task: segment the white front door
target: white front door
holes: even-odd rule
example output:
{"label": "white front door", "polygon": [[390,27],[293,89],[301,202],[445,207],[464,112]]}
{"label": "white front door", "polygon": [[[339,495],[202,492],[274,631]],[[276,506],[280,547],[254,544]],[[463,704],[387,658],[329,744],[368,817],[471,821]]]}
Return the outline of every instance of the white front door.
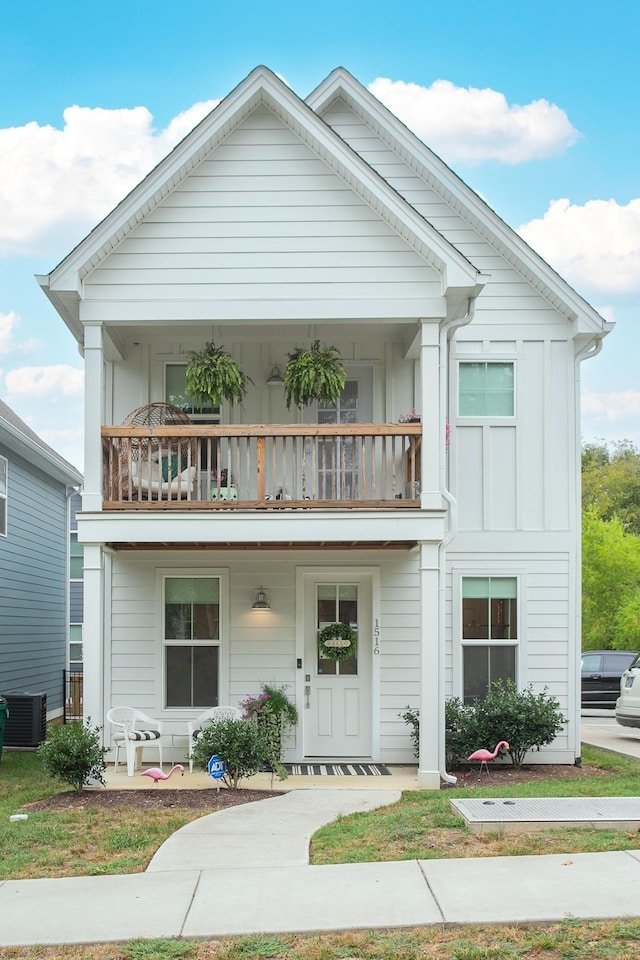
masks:
{"label": "white front door", "polygon": [[[368,576],[349,577],[346,571],[343,577],[337,576],[330,580],[305,579],[304,612],[305,651],[304,664],[303,740],[305,758],[370,758],[372,747],[371,687],[372,652],[371,647],[371,582]],[[322,627],[335,622],[348,623],[357,634],[357,648],[355,654],[343,660],[324,659],[319,657],[318,640]]]}

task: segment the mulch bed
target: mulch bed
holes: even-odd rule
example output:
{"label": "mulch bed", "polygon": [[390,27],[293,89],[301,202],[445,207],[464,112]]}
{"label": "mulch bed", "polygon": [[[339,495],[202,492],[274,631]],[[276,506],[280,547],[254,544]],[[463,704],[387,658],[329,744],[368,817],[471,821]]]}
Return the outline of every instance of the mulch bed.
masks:
{"label": "mulch bed", "polygon": [[200,811],[204,814],[228,807],[282,795],[281,792],[258,790],[239,789],[234,791],[222,788],[218,793],[215,788],[194,790],[186,789],[165,789],[160,786],[151,786],[147,789],[124,790],[98,789],[86,790],[81,792],[71,791],[60,793],[25,806],[29,810],[56,810],[130,807],[150,809],[168,808],[185,809]]}
{"label": "mulch bed", "polygon": [[[282,791],[240,789],[235,791],[223,788],[218,792],[215,788],[193,790],[187,789],[166,789],[159,785],[150,785],[148,789],[124,790],[99,789],[77,792],[66,791],[28,805],[25,809],[34,810],[55,810],[101,808],[113,808],[127,806],[150,808],[176,808],[200,811],[204,814],[228,807],[282,795]],[[489,786],[497,787],[534,782],[563,779],[578,779],[584,777],[607,777],[609,772],[596,767],[568,765],[526,765],[518,770],[507,764],[492,766],[488,775],[484,772],[479,777],[479,767],[465,767],[451,772],[459,779],[455,785],[442,784],[443,788],[452,789],[463,787],[470,789]],[[350,785],[357,786],[352,777]],[[343,781],[337,787],[344,788]]]}

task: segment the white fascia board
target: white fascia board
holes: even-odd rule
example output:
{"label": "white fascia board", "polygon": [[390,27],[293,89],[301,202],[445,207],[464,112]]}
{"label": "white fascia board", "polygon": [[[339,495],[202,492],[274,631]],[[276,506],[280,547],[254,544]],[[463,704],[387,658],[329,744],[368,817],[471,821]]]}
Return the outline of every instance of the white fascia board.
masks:
{"label": "white fascia board", "polygon": [[578,324],[581,331],[602,332],[606,322],[596,310],[585,300],[440,158],[368,90],[343,68],[337,68],[308,96],[306,102],[314,112],[321,114],[337,97],[342,97],[352,110],[377,133],[389,147],[393,150],[481,236],[491,245],[564,317]]}
{"label": "white fascia board", "polygon": [[253,512],[242,515],[235,511],[233,517],[226,511],[194,511],[188,515],[161,511],[155,517],[145,511],[78,513],[78,539],[84,543],[157,543],[160,549],[168,543],[195,544],[255,543],[258,550],[262,543],[280,543],[284,545],[299,543],[389,542],[406,542],[420,540],[441,541],[444,536],[444,512],[395,511],[387,513],[383,511],[298,511],[294,514]]}
{"label": "white fascia board", "polygon": [[444,294],[447,286],[474,287],[478,281],[478,270],[357,154],[295,94],[269,70],[259,66],[180,142],[56,268],[49,275],[48,287],[52,295],[57,290],[80,290],[82,279],[153,209],[260,103],[267,105],[406,241],[427,261],[443,274]]}
{"label": "white fascia board", "polygon": [[0,439],[11,450],[52,478],[66,485],[78,486],[82,484],[83,478],[82,474],[53,450],[39,445],[30,437],[21,432],[17,427],[0,416]]}

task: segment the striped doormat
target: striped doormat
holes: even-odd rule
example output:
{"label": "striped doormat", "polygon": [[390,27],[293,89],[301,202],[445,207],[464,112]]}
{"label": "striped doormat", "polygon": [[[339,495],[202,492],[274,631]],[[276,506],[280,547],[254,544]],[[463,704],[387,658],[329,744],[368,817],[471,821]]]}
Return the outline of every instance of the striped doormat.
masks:
{"label": "striped doormat", "polygon": [[320,763],[316,764],[306,763],[297,764],[283,764],[288,774],[295,776],[320,776],[324,775],[333,776],[391,776],[391,771],[385,766],[380,764],[360,763]]}

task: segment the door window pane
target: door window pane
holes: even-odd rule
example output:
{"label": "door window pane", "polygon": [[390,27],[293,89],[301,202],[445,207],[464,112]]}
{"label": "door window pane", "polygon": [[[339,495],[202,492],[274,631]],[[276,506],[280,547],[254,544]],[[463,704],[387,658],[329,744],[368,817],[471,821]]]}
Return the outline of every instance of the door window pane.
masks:
{"label": "door window pane", "polygon": [[[318,638],[322,629],[327,625],[338,622],[349,624],[357,633],[358,625],[358,587],[354,584],[318,584],[317,589],[317,624]],[[338,661],[322,658],[318,654],[317,669],[318,675],[357,675],[358,671],[357,649],[356,654],[344,660]]]}

